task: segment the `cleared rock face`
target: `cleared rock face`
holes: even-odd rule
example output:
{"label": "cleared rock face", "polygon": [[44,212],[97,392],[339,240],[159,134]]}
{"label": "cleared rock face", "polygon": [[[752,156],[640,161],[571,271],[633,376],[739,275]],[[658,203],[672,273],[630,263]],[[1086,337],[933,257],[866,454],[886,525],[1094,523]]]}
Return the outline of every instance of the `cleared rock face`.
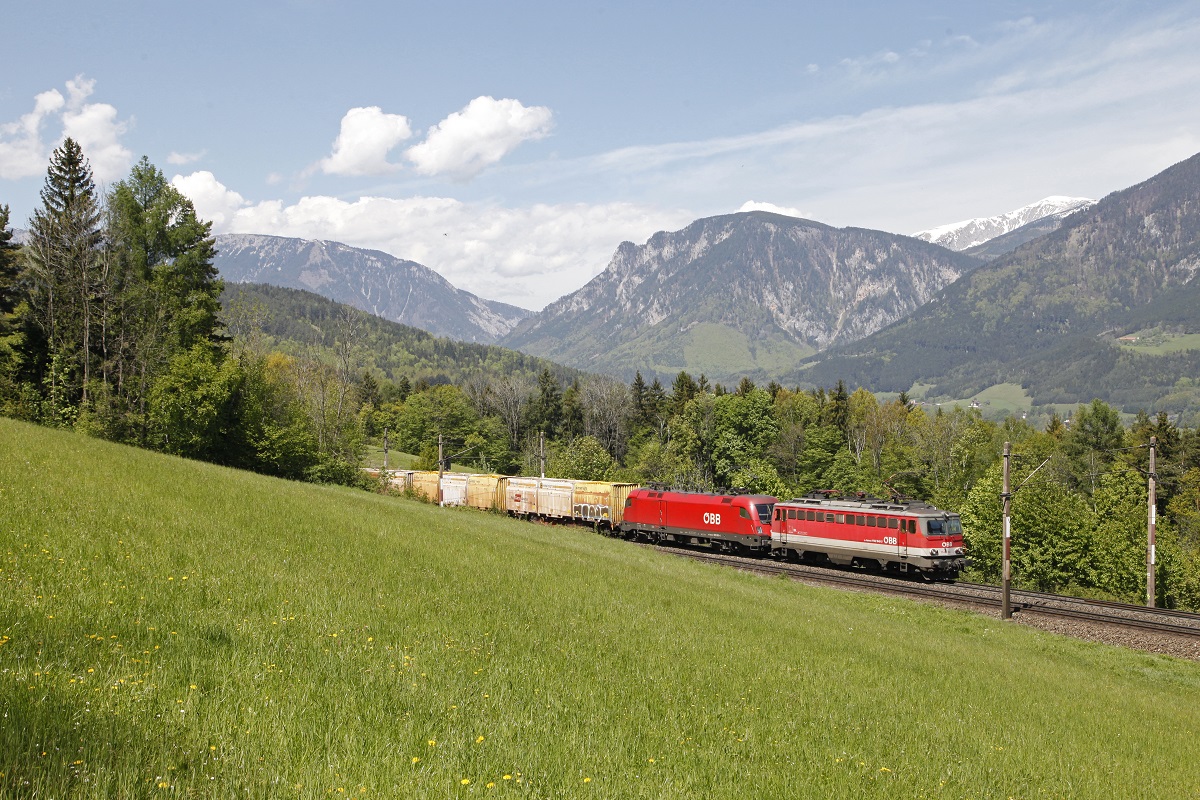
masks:
{"label": "cleared rock face", "polygon": [[736,345],[739,352],[749,350],[749,359],[729,375],[710,371],[707,376],[718,379],[744,374],[774,377],[788,372],[800,358],[834,344],[859,339],[913,312],[980,261],[910,237],[863,229],[838,229],[816,222],[757,211],[698,220],[681,231],[656,233],[645,245],[621,243],[606,270],[581,289],[558,300],[517,327],[502,344],[582,368],[624,375],[640,369],[662,373],[717,364],[702,350]]}
{"label": "cleared rock face", "polygon": [[213,262],[227,283],[252,282],[308,290],[390,320],[463,341],[494,343],[532,312],[511,305],[483,299],[455,287],[428,267],[378,251],[350,247],[336,242],[244,234],[217,235],[218,255]]}

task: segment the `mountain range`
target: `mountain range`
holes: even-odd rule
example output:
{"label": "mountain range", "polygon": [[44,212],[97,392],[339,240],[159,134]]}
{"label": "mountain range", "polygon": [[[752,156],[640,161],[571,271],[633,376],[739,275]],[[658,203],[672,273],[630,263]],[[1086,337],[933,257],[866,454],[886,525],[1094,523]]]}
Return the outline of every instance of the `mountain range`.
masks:
{"label": "mountain range", "polygon": [[[881,391],[907,390],[916,383],[933,384],[932,393],[963,398],[997,383],[1020,382],[1038,403],[1073,402],[1099,397],[1129,409],[1154,407],[1162,396],[1183,391],[1187,405],[1200,402],[1192,385],[1200,374],[1200,352],[1187,337],[1200,332],[1200,199],[1200,158],[1198,154],[1135,186],[1111,194],[1094,205],[1069,215],[1058,228],[968,273],[911,316],[858,341],[824,351],[790,374],[792,379],[819,384],[839,379]],[[1162,342],[1154,350],[1129,346],[1148,332]]]}
{"label": "mountain range", "polygon": [[858,339],[908,315],[982,261],[910,237],[859,228],[842,228],[762,211],[752,211],[698,220],[680,231],[656,233],[646,244],[621,243],[607,268],[581,289],[568,295],[521,323],[499,343],[582,369],[632,377],[634,370],[671,377],[683,368],[718,381],[736,381],[741,375],[767,379],[785,375],[802,359],[829,346]]}
{"label": "mountain range", "polygon": [[392,321],[467,342],[493,343],[533,312],[503,303],[484,299],[457,288],[428,267],[381,252],[351,247],[337,242],[245,234],[226,234],[215,237],[218,251],[214,263],[223,279],[231,283],[253,282],[311,291]]}

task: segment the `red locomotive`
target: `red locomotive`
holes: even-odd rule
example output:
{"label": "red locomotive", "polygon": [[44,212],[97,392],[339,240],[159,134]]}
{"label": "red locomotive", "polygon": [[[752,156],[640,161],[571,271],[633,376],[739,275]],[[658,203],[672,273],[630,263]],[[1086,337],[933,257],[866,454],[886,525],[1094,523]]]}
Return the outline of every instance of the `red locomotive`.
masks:
{"label": "red locomotive", "polygon": [[710,545],[715,549],[741,553],[768,553],[772,546],[772,509],[777,501],[775,497],[760,495],[743,495],[674,491],[653,487],[633,490],[626,501],[621,531],[627,538],[641,537],[653,542]]}
{"label": "red locomotive", "polygon": [[953,579],[967,566],[963,548],[963,534],[960,516],[920,502],[902,502],[862,496],[839,500],[818,493],[775,505],[771,526],[773,553],[784,557],[897,572],[916,572],[930,578]]}

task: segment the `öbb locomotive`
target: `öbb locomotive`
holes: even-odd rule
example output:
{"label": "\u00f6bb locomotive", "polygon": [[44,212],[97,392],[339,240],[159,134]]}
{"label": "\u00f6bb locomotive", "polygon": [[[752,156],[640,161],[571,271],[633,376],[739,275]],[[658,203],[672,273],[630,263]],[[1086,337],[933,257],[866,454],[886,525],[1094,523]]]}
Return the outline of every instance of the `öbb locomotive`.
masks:
{"label": "\u00f6bb locomotive", "polygon": [[898,573],[915,573],[931,579],[951,580],[967,567],[960,516],[921,502],[879,499],[863,495],[841,498],[825,492],[782,502],[771,496],[679,492],[650,487],[630,491],[618,531],[628,538],[640,537],[654,542],[705,545],[718,550],[743,554],[768,554],[779,558]]}

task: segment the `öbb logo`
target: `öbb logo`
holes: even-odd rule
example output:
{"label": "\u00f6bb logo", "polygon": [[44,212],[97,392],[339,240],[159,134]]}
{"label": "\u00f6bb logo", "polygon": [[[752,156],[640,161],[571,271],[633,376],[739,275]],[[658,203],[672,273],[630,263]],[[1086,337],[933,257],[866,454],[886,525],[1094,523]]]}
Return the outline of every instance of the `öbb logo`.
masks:
{"label": "\u00f6bb logo", "polygon": [[705,513],[703,516],[703,520],[705,524],[716,525],[720,525],[721,521],[721,515],[718,513]]}

